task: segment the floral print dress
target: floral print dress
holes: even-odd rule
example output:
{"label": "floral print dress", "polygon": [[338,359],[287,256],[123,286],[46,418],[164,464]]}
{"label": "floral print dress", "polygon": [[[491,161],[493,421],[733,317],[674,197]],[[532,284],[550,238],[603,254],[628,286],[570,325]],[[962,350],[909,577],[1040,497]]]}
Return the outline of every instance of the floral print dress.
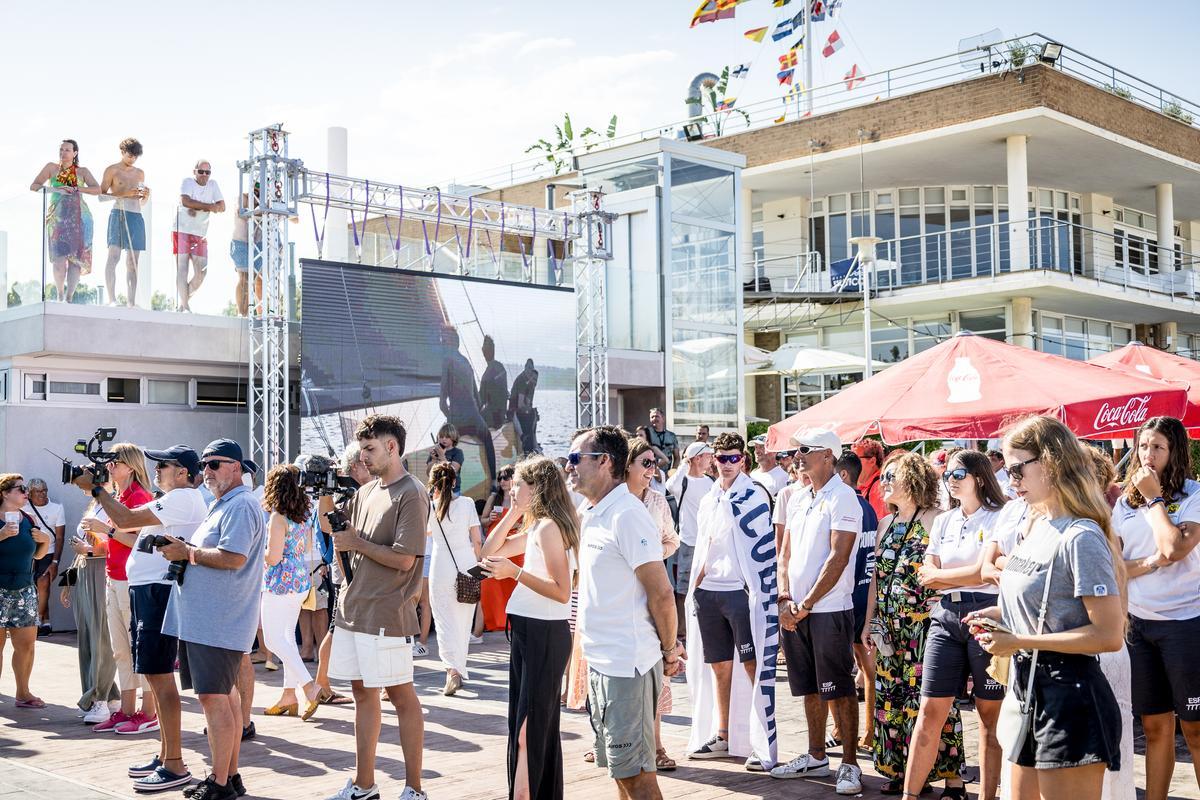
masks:
{"label": "floral print dress", "polygon": [[264,574],[264,591],[278,595],[297,593],[308,593],[312,585],[312,578],[308,568],[307,554],[313,540],[314,529],[311,517],[299,523],[289,520],[281,560],[274,565],[266,566]]}
{"label": "floral print dress", "polygon": [[[876,702],[874,712],[874,762],[878,773],[889,779],[903,779],[908,756],[908,749],[920,705],[923,656],[930,622],[930,610],[938,600],[937,592],[920,585],[918,575],[929,541],[929,533],[916,517],[907,522],[895,519],[880,538],[876,563],[877,619],[894,654],[885,656],[876,648]],[[959,778],[963,765],[963,733],[959,709],[954,705],[943,727],[937,756],[930,779]]]}
{"label": "floral print dress", "polygon": [[[77,192],[72,194],[51,193],[48,200],[45,223],[48,250],[52,259],[66,258],[69,266],[78,267],[82,276],[90,273],[92,264],[93,223],[91,213],[81,194]],[[80,184],[77,168],[72,165],[59,171],[50,181],[51,188],[71,187],[78,188]]]}

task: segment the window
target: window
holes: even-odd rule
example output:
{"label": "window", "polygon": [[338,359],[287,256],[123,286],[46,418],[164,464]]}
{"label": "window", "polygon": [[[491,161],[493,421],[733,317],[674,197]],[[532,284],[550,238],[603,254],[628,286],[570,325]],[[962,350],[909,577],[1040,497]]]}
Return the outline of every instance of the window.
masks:
{"label": "window", "polygon": [[969,331],[981,336],[999,341],[1006,341],[1006,316],[1004,307],[959,312],[959,329]]}
{"label": "window", "polygon": [[59,380],[51,379],[48,383],[48,389],[47,398],[53,400],[57,399],[70,400],[98,401],[101,397],[101,388],[99,380],[94,382],[82,380]]}
{"label": "window", "polygon": [[246,388],[245,383],[220,381],[206,381],[198,380],[196,384],[196,406],[238,408],[246,406]]}
{"label": "window", "polygon": [[24,376],[24,390],[23,397],[27,400],[46,400],[46,374],[32,374],[26,373]]}
{"label": "window", "polygon": [[887,363],[897,363],[908,357],[909,353],[908,332],[906,328],[888,326],[890,327],[872,328],[872,360]]}
{"label": "window", "polygon": [[913,354],[924,352],[949,337],[952,332],[949,317],[939,317],[937,318],[913,322]]}
{"label": "window", "polygon": [[140,379],[134,378],[115,378],[111,377],[106,380],[107,401],[111,403],[129,403],[136,404],[140,403]]}
{"label": "window", "polygon": [[1064,344],[1062,324],[1062,319],[1041,315],[1041,326],[1042,330],[1041,345],[1041,351],[1060,356],[1064,354]]}
{"label": "window", "polygon": [[188,401],[188,382],[181,380],[172,380],[150,379],[148,383],[148,403],[155,404],[186,405]]}

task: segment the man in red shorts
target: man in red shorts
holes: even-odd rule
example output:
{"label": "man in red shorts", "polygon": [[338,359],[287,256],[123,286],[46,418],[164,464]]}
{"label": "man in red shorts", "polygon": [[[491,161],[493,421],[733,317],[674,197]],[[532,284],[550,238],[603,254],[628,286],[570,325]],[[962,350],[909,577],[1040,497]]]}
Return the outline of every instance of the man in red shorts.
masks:
{"label": "man in red shorts", "polygon": [[[173,249],[177,263],[177,294],[179,311],[190,311],[189,303],[191,295],[197,291],[205,278],[208,254],[206,236],[210,212],[225,212],[225,203],[216,181],[211,178],[212,166],[207,160],[199,160],[195,166],[193,176],[183,180],[180,192],[180,204],[177,210],[173,230]],[[189,280],[189,262],[194,265],[194,276]]]}

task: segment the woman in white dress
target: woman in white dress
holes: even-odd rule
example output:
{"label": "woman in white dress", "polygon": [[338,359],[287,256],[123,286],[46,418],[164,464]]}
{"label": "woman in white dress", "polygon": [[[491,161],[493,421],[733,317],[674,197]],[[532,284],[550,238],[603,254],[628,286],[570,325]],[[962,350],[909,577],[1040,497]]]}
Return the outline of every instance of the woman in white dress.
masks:
{"label": "woman in white dress", "polygon": [[475,605],[458,602],[456,585],[459,572],[466,572],[478,563],[481,550],[481,531],[473,500],[468,497],[454,497],[453,490],[456,474],[450,464],[442,463],[432,468],[428,487],[432,500],[428,526],[432,553],[429,580],[431,606],[435,625],[439,656],[447,672],[444,695],[453,696],[469,676],[466,667],[468,648]]}

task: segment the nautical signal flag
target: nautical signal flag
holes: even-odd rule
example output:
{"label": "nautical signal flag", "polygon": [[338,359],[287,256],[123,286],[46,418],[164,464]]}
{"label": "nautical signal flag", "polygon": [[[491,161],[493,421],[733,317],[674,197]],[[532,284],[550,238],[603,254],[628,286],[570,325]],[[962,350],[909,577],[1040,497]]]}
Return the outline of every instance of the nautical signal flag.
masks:
{"label": "nautical signal flag", "polygon": [[844,79],[848,91],[852,91],[857,85],[865,82],[866,75],[861,73],[857,64],[854,64],[851,69],[845,74]]}
{"label": "nautical signal flag", "polygon": [[718,102],[714,109],[717,111],[727,111],[732,109],[736,101],[736,98],[724,98]]}
{"label": "nautical signal flag", "polygon": [[744,33],[745,37],[755,42],[762,42],[763,39],[768,29],[767,27],[762,27],[749,30]]}
{"label": "nautical signal flag", "polygon": [[785,6],[791,2],[791,0],[773,0],[773,6],[778,8]]}
{"label": "nautical signal flag", "polygon": [[786,118],[786,111],[785,114],[779,117],[774,120],[774,124],[780,124],[784,122]]}
{"label": "nautical signal flag", "polygon": [[737,79],[746,78],[750,68],[748,64],[739,64],[730,68],[730,77]]}
{"label": "nautical signal flag", "polygon": [[794,17],[780,22],[776,26],[772,36],[773,41],[779,41],[793,35],[797,29],[803,27],[803,10]]}
{"label": "nautical signal flag", "polygon": [[713,22],[723,19],[733,18],[740,0],[703,0],[694,13],[690,27],[694,27],[698,24]]}
{"label": "nautical signal flag", "polygon": [[811,18],[813,22],[818,22],[824,20],[826,11],[826,8],[823,0],[812,0],[811,5]]}
{"label": "nautical signal flag", "polygon": [[781,85],[791,85],[793,81],[795,69],[791,68],[780,72],[776,75]]}
{"label": "nautical signal flag", "polygon": [[842,4],[842,0],[827,0],[826,5],[826,10],[831,18],[835,16],[835,12],[839,10]]}
{"label": "nautical signal flag", "polygon": [[778,57],[781,70],[797,67],[798,59],[796,50],[790,50]]}
{"label": "nautical signal flag", "polygon": [[830,35],[822,51],[823,57],[829,57],[842,48],[843,43],[839,34],[835,29]]}

